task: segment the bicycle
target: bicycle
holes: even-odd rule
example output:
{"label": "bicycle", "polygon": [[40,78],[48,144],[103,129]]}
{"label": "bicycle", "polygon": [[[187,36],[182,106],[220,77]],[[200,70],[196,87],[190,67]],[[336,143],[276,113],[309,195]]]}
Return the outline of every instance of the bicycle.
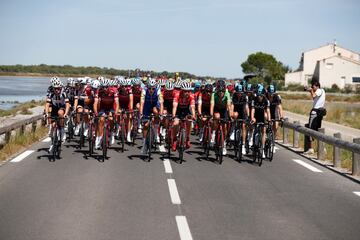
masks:
{"label": "bicycle", "polygon": [[266,131],[266,139],[264,149],[265,155],[267,159],[271,162],[273,159],[274,150],[275,146],[275,138],[272,126],[274,122],[280,122],[281,126],[283,122],[282,120],[273,120],[268,123]]}
{"label": "bicycle", "polygon": [[219,164],[222,164],[223,160],[223,155],[224,141],[224,135],[223,124],[227,124],[225,123],[229,122],[225,119],[221,118],[217,120],[218,122],[218,126],[216,130],[216,135],[215,146],[214,148],[216,156],[216,160],[218,160]]}
{"label": "bicycle", "polygon": [[210,119],[213,117],[204,115],[203,114],[202,118],[206,118],[206,121],[203,127],[202,135],[203,133],[202,140],[202,145],[204,152],[205,155],[207,160],[208,160],[211,146],[211,134],[212,130],[211,123]]}
{"label": "bicycle", "polygon": [[70,142],[74,137],[74,119],[73,112],[71,112],[67,122],[68,134],[68,136],[67,141]]}
{"label": "bicycle", "polygon": [[61,158],[61,148],[62,142],[61,137],[62,139],[60,128],[61,130],[60,123],[60,119],[64,119],[65,118],[55,117],[49,117],[51,120],[51,122],[55,121],[55,123],[53,127],[52,126],[51,138],[51,142],[52,148],[50,152],[51,156],[50,161],[54,161]]}
{"label": "bicycle", "polygon": [[234,128],[235,133],[234,144],[233,142],[234,147],[234,151],[236,160],[240,163],[241,163],[243,157],[242,150],[244,144],[242,134],[243,136],[243,123],[246,121],[242,119],[236,119],[234,120],[235,124]]}
{"label": "bicycle", "polygon": [[180,130],[177,135],[177,148],[179,155],[179,163],[181,164],[183,161],[183,155],[186,148],[186,126],[185,122],[188,121],[193,122],[193,120],[192,120],[187,117],[184,117],[186,118],[179,119],[179,126]]}
{"label": "bicycle", "polygon": [[136,108],[136,110],[133,110],[133,119],[131,133],[130,131],[132,143],[134,146],[135,142],[138,132],[139,116],[139,112]]}
{"label": "bicycle", "polygon": [[94,121],[98,119],[99,118],[94,118],[92,112],[89,112],[89,119],[88,134],[88,138],[89,156],[91,156],[94,152],[94,148],[96,132],[95,123]]}
{"label": "bicycle", "polygon": [[[126,128],[125,124],[125,120],[124,115],[128,113],[130,113],[130,111],[128,111],[122,110],[116,119],[116,135],[119,140],[120,138],[121,147],[121,151],[124,152],[125,146]],[[119,121],[118,119],[119,117]]]}
{"label": "bicycle", "polygon": [[145,144],[146,144],[145,148],[147,149],[148,161],[149,162],[150,162],[153,145],[154,145],[156,150],[156,143],[155,138],[156,134],[155,130],[154,121],[155,116],[153,113],[149,115],[151,116],[142,119],[143,124],[146,124],[144,123],[149,122],[149,127],[146,135]]}
{"label": "bicycle", "polygon": [[262,156],[262,151],[264,146],[262,146],[262,127],[266,126],[265,125],[265,123],[256,123],[254,131],[253,140],[253,144],[252,148],[253,152],[253,162],[254,164],[257,160],[260,167],[262,164],[263,159]]}
{"label": "bicycle", "polygon": [[167,154],[169,158],[171,154],[171,145],[173,141],[172,136],[172,119],[173,119],[171,114],[170,114],[162,116],[166,118],[166,123],[167,123],[165,127],[166,127],[165,130],[166,131],[165,136],[165,142],[167,150]]}
{"label": "bicycle", "polygon": [[110,131],[109,115],[104,115],[105,121],[103,129],[102,147],[102,162],[104,162],[106,158],[108,160],[107,151],[109,147],[109,140],[110,134],[109,134],[111,130]]}

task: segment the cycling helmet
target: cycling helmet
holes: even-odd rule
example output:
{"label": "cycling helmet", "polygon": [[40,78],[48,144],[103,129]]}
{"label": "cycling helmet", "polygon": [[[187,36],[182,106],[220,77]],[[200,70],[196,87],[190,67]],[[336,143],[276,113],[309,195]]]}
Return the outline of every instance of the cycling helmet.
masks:
{"label": "cycling helmet", "polygon": [[105,79],[103,76],[98,76],[97,79],[98,80],[101,82],[102,81]]}
{"label": "cycling helmet", "polygon": [[243,92],[244,88],[243,85],[239,84],[237,84],[235,88],[235,91],[238,92]]}
{"label": "cycling helmet", "polygon": [[96,79],[96,80],[93,81],[91,85],[92,88],[97,89],[100,87],[100,81]]}
{"label": "cycling helmet", "polygon": [[200,88],[201,87],[201,83],[197,81],[196,83],[195,81],[194,88]]}
{"label": "cycling helmet", "polygon": [[191,83],[187,81],[183,81],[181,85],[181,90],[192,90]]}
{"label": "cycling helmet", "polygon": [[251,83],[248,83],[246,87],[246,91],[249,92],[253,91],[253,87]]}
{"label": "cycling helmet", "polygon": [[262,95],[265,94],[265,89],[262,84],[258,84],[257,89],[257,93],[258,95]]}
{"label": "cycling helmet", "polygon": [[51,84],[56,81],[60,79],[56,76],[54,78],[53,76],[50,80],[50,82]]}
{"label": "cycling helmet", "polygon": [[181,88],[181,81],[176,81],[174,84],[174,88],[178,88],[177,89]]}
{"label": "cycling helmet", "polygon": [[133,85],[140,85],[141,83],[141,78],[140,78],[137,77],[133,79],[132,82]]}
{"label": "cycling helmet", "polygon": [[103,77],[100,81],[101,86],[104,87],[108,87],[109,85],[109,80],[104,78]]}
{"label": "cycling helmet", "polygon": [[153,87],[157,85],[156,80],[152,78],[149,78],[147,82],[147,86],[149,87]]}
{"label": "cycling helmet", "polygon": [[125,85],[130,86],[131,86],[132,81],[131,80],[130,78],[129,78],[125,80]]}
{"label": "cycling helmet", "polygon": [[56,78],[52,79],[52,83],[51,84],[53,88],[59,88],[63,86],[62,83],[59,78],[55,77]]}
{"label": "cycling helmet", "polygon": [[276,90],[275,86],[271,84],[271,85],[268,86],[267,90],[270,94],[274,94],[276,91]]}
{"label": "cycling helmet", "polygon": [[174,86],[172,82],[170,81],[168,81],[165,85],[165,89],[170,91],[171,90],[175,89],[174,88]]}
{"label": "cycling helmet", "polygon": [[210,92],[214,91],[213,90],[213,88],[212,84],[208,83],[205,85],[205,91]]}
{"label": "cycling helmet", "polygon": [[227,87],[227,88],[229,92],[233,92],[234,90],[235,89],[233,84],[229,84]]}
{"label": "cycling helmet", "polygon": [[219,91],[224,91],[226,88],[226,84],[224,80],[218,80],[216,83],[216,90]]}

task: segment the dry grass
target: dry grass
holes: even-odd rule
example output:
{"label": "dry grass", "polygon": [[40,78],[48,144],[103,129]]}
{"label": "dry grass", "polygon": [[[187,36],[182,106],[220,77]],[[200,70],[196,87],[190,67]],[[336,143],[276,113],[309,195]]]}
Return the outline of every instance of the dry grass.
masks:
{"label": "dry grass", "polygon": [[[326,101],[329,102],[346,102],[353,103],[360,102],[360,94],[348,96],[340,95],[335,95],[328,93],[326,95]],[[281,95],[282,99],[287,100],[312,100],[310,94],[291,94],[281,93]]]}
{"label": "dry grass", "polygon": [[27,132],[24,134],[18,134],[15,136],[11,137],[11,138],[8,144],[4,145],[4,146],[0,151],[0,161],[3,161],[9,158],[10,156],[23,150],[27,147],[35,142],[39,141],[39,140],[47,135],[48,130],[47,128],[42,126],[42,127],[36,129],[35,133],[29,132],[31,133]]}
{"label": "dry grass", "polygon": [[[348,105],[346,106],[339,104],[334,104],[328,103],[326,109],[327,107],[327,114],[323,120],[336,123],[354,128],[360,129],[360,121],[356,121],[355,119],[360,119],[360,107],[352,107]],[[288,100],[290,101],[282,101],[283,108],[288,111],[308,116],[310,111],[312,107],[311,103],[309,104],[305,104],[299,101],[294,101]]]}

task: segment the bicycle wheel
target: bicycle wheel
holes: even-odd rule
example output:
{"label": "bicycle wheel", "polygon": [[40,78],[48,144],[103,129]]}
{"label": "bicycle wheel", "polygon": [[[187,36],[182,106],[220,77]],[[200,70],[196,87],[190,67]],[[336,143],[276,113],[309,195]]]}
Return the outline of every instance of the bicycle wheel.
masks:
{"label": "bicycle wheel", "polygon": [[253,147],[253,162],[254,164],[257,160],[259,153],[258,155],[259,149],[259,143],[258,141],[259,137],[257,131],[257,129],[255,133],[254,132]]}
{"label": "bicycle wheel", "polygon": [[235,139],[235,149],[237,149],[237,155],[234,155],[237,157],[237,161],[240,162],[242,161],[242,145],[243,147],[242,140],[242,131],[243,130],[240,129],[236,130]]}
{"label": "bicycle wheel", "polygon": [[72,138],[73,140],[74,135],[74,131],[73,127],[74,127],[73,123],[72,116],[71,116],[68,121],[68,137],[67,141],[70,142],[71,140]]}
{"label": "bicycle wheel", "polygon": [[147,141],[146,141],[148,153],[148,162],[150,162],[151,158],[152,144],[153,132],[151,126],[152,122],[151,124],[151,120],[150,123],[147,135]]}
{"label": "bicycle wheel", "polygon": [[104,161],[107,157],[107,148],[108,134],[108,130],[105,122],[104,129],[102,143],[102,161]]}
{"label": "bicycle wheel", "polygon": [[273,132],[271,131],[269,134],[269,139],[268,154],[268,158],[270,162],[273,160],[273,156],[274,152],[275,144]]}
{"label": "bicycle wheel", "polygon": [[125,142],[125,124],[123,118],[121,121],[121,133],[120,131],[121,135],[121,151],[124,152]]}
{"label": "bicycle wheel", "polygon": [[207,127],[206,134],[206,138],[204,138],[206,142],[205,149],[205,154],[207,161],[209,158],[210,151],[211,145],[210,147],[211,141],[211,128],[209,127]]}
{"label": "bicycle wheel", "polygon": [[172,141],[171,142],[172,136],[171,138],[172,134],[172,130],[170,129],[166,131],[167,141],[167,153],[169,158],[171,154],[171,149],[172,145],[171,147]]}
{"label": "bicycle wheel", "polygon": [[221,130],[217,132],[218,139],[217,146],[217,156],[219,164],[222,164],[223,160],[223,155],[224,139],[222,129],[223,128],[220,128]]}
{"label": "bicycle wheel", "polygon": [[260,167],[262,164],[263,159],[262,154],[262,153],[264,150],[264,146],[262,144],[262,135],[260,131],[258,141],[258,163]]}
{"label": "bicycle wheel", "polygon": [[51,161],[55,161],[57,157],[57,153],[58,139],[58,129],[56,126],[54,130],[53,128],[52,141],[52,147],[53,145],[52,149],[51,156]]}
{"label": "bicycle wheel", "polygon": [[89,123],[88,134],[88,143],[89,151],[89,155],[90,157],[93,153],[93,146],[94,148],[93,141],[94,138],[93,133],[93,128],[92,123]]}
{"label": "bicycle wheel", "polygon": [[79,148],[81,149],[84,145],[84,122],[82,121],[81,120],[79,134],[80,138],[79,143]]}
{"label": "bicycle wheel", "polygon": [[185,129],[181,129],[180,136],[180,141],[178,142],[179,146],[178,148],[179,156],[179,163],[181,164],[183,161],[183,155],[185,147],[185,138],[186,132],[185,134]]}

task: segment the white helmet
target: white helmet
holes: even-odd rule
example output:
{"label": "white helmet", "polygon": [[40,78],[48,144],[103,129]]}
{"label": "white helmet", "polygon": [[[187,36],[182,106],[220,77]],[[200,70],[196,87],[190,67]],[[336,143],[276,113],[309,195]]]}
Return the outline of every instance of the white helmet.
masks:
{"label": "white helmet", "polygon": [[50,79],[50,83],[52,84],[54,84],[52,83],[56,81],[60,79],[56,76],[55,76]]}
{"label": "white helmet", "polygon": [[191,83],[187,81],[182,81],[181,88],[183,90],[192,90]]}
{"label": "white helmet", "polygon": [[174,86],[172,82],[171,81],[167,81],[165,85],[165,89],[170,91],[171,90],[175,89],[174,88]]}
{"label": "white helmet", "polygon": [[63,86],[61,81],[59,80],[61,79],[56,78],[58,79],[54,79],[52,82],[52,87],[55,88],[59,88]]}
{"label": "white helmet", "polygon": [[106,79],[102,76],[98,76],[97,79],[98,80],[101,82],[102,81]]}
{"label": "white helmet", "polygon": [[91,85],[92,88],[97,89],[100,87],[100,81],[96,79],[96,80],[93,81]]}
{"label": "white helmet", "polygon": [[141,79],[137,77],[133,79],[132,82],[133,85],[140,85],[141,83]]}
{"label": "white helmet", "polygon": [[101,86],[106,87],[110,86],[109,85],[109,80],[104,78],[103,77],[100,81]]}
{"label": "white helmet", "polygon": [[156,80],[152,78],[149,78],[147,82],[147,86],[150,87],[156,86],[157,84]]}

